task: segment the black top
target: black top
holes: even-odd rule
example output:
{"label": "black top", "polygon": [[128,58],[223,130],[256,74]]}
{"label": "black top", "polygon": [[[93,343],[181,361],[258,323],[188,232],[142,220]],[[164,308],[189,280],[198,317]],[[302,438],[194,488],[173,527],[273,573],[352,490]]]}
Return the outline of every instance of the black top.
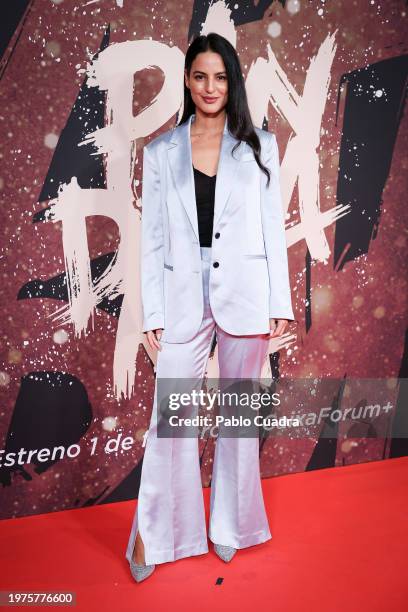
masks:
{"label": "black top", "polygon": [[198,221],[199,236],[200,246],[211,247],[212,243],[213,222],[216,179],[216,175],[211,177],[197,169],[193,166]]}

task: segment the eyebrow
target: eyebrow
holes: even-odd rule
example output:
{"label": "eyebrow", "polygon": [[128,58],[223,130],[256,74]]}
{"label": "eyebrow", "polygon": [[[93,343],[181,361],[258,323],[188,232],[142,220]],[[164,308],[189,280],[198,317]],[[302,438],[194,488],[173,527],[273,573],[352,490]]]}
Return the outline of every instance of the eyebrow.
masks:
{"label": "eyebrow", "polygon": [[[208,74],[203,71],[198,70],[194,70],[193,73],[194,75],[195,73]],[[226,74],[226,71],[223,71],[216,73],[216,75],[222,74]]]}

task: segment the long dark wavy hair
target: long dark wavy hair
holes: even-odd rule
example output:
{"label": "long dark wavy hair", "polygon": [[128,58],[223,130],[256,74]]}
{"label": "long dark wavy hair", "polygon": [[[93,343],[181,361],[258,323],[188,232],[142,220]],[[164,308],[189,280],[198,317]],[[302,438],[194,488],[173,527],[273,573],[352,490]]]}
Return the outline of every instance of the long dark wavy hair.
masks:
{"label": "long dark wavy hair", "polygon": [[[193,61],[198,54],[209,50],[219,54],[222,58],[226,69],[228,86],[228,97],[226,108],[228,128],[232,135],[240,141],[246,142],[252,148],[256,162],[267,177],[267,183],[269,187],[270,175],[270,170],[260,161],[261,144],[258,136],[254,129],[248,106],[246,91],[239,58],[233,45],[224,37],[213,32],[208,34],[195,37],[189,46],[185,58],[185,68],[189,77]],[[195,111],[195,105],[192,99],[190,91],[184,82],[184,106],[182,116],[178,125],[186,122]],[[233,151],[239,146],[240,142],[234,146]]]}

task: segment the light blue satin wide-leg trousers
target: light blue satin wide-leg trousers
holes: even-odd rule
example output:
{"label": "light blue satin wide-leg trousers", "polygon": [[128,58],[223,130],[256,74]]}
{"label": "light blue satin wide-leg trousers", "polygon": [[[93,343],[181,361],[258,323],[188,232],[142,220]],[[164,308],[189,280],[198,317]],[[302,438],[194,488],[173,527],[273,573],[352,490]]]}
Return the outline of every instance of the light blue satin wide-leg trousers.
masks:
{"label": "light blue satin wide-leg trousers", "polygon": [[[144,544],[146,564],[158,564],[208,552],[208,545],[199,458],[198,437],[157,438],[157,385],[155,385],[153,408],[144,454],[139,494],[125,557],[130,561],[138,529]],[[227,437],[219,436],[216,441],[211,485],[209,535],[211,542],[240,549],[267,541],[271,536],[262,494],[259,461],[259,438]],[[209,301],[209,276],[211,261],[211,247],[200,247],[203,276],[204,313],[200,329],[192,340],[185,343],[162,343],[162,350],[157,353],[156,378],[203,379],[214,336],[217,333],[219,378],[259,378],[268,347],[267,335],[234,336],[227,333],[215,323]]]}

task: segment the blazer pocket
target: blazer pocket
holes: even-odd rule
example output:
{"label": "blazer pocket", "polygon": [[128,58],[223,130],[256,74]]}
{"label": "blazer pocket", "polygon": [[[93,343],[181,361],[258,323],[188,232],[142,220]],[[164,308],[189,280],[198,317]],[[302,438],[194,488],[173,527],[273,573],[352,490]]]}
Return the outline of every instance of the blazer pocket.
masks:
{"label": "blazer pocket", "polygon": [[248,254],[244,255],[245,258],[254,259],[266,259],[266,254],[251,254],[247,255]]}
{"label": "blazer pocket", "polygon": [[165,268],[169,270],[173,271],[173,266],[168,264],[164,263],[164,268]]}
{"label": "blazer pocket", "polygon": [[256,161],[253,152],[245,153],[241,156],[240,161],[245,162]]}

